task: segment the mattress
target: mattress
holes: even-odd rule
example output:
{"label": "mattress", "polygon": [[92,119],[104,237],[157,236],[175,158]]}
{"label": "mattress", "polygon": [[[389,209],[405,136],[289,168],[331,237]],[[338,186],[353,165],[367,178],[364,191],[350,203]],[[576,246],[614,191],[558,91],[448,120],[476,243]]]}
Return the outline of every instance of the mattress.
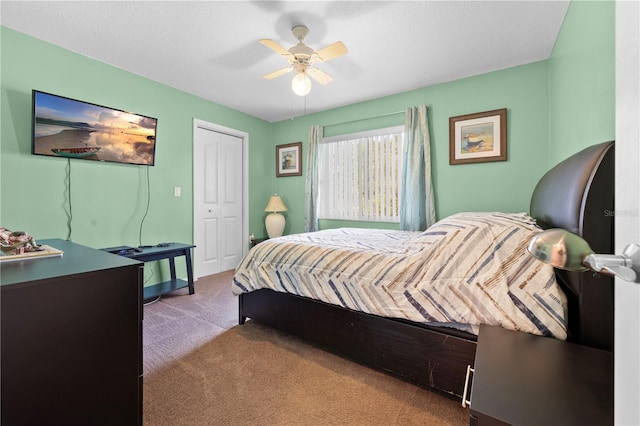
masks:
{"label": "mattress", "polygon": [[291,235],[267,240],[251,249],[243,259],[233,275],[232,290],[235,295],[264,288],[319,300],[353,310],[386,317],[403,319],[424,324],[450,327],[476,334],[480,324],[497,325],[512,330],[553,337],[564,340],[567,335],[567,299],[555,278],[553,268],[537,261],[527,253],[526,248],[531,238],[541,230],[526,213],[481,212],[456,214],[440,221],[423,232],[346,228]]}

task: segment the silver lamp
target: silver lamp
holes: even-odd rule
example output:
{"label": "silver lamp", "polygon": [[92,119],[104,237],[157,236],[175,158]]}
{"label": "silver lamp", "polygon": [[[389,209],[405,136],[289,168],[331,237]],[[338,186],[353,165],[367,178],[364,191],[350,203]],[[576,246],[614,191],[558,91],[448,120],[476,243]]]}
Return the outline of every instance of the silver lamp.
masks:
{"label": "silver lamp", "polygon": [[537,234],[530,242],[528,248],[529,253],[539,260],[560,269],[571,271],[585,271],[590,270],[618,277],[626,281],[640,283],[640,246],[633,244],[628,244],[621,255],[595,254],[586,241],[579,236],[563,229],[553,228]]}
{"label": "silver lamp", "polygon": [[285,224],[285,219],[283,215],[279,213],[288,210],[279,195],[275,194],[270,197],[270,199],[264,211],[270,213],[265,220],[265,225],[269,238],[275,238],[283,235]]}

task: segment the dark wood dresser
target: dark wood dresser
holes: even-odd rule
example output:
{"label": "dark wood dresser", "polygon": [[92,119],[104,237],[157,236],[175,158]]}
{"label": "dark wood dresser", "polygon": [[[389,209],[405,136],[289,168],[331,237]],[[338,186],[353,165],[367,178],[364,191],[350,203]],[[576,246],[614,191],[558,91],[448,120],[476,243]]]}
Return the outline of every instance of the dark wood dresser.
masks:
{"label": "dark wood dresser", "polygon": [[471,396],[470,425],[564,425],[595,425],[604,426],[613,424],[613,353],[563,341],[511,331],[498,327],[482,325],[479,334]]}
{"label": "dark wood dresser", "polygon": [[63,240],[55,239],[37,241],[63,251],[63,256],[2,262],[0,266],[1,302],[1,425],[142,425],[142,263]]}

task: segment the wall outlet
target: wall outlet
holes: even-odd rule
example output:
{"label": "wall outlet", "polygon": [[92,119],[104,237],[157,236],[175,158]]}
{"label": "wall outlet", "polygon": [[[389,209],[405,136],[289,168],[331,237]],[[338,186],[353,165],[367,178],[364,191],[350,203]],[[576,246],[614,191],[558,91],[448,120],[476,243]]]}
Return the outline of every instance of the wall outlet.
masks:
{"label": "wall outlet", "polygon": [[174,197],[181,197],[181,187],[174,187]]}

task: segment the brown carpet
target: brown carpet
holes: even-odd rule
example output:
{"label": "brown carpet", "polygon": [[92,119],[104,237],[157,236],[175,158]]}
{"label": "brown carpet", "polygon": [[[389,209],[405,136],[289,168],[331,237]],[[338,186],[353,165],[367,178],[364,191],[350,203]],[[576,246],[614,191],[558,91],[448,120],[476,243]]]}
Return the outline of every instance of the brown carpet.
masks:
{"label": "brown carpet", "polygon": [[469,423],[467,410],[454,400],[407,383],[313,347],[289,335],[250,321],[241,326],[237,325],[237,299],[230,291],[231,271],[199,279],[196,283],[196,294],[189,296],[185,290],[179,290],[144,308],[144,363],[143,416],[145,425],[465,425]]}

